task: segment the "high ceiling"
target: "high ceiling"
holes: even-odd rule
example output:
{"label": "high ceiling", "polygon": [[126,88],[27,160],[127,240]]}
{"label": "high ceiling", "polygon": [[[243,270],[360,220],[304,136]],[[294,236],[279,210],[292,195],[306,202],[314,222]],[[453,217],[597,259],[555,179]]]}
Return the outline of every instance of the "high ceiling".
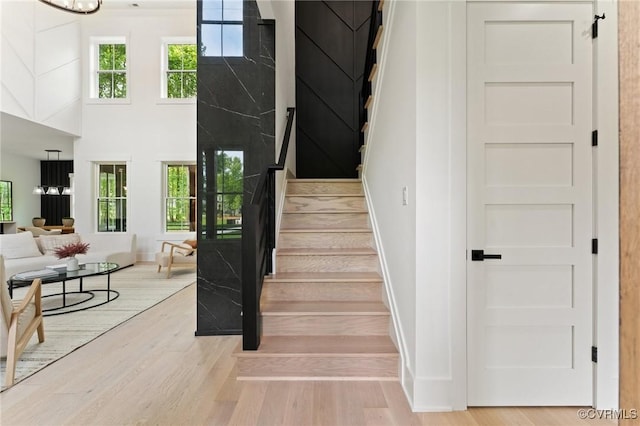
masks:
{"label": "high ceiling", "polygon": [[[47,157],[46,149],[56,149],[61,150],[60,157],[61,160],[73,160],[73,145],[74,137],[70,134],[39,124],[4,113],[0,113],[0,151],[45,161]],[[58,160],[57,154],[51,156],[52,160]]]}
{"label": "high ceiling", "polygon": [[[4,153],[10,153],[40,160],[47,160],[46,149],[56,149],[61,151],[59,159],[64,160],[73,160],[73,135],[4,113],[0,113],[0,150]],[[165,9],[195,9],[197,0],[103,0],[102,9],[107,10],[130,9],[139,11]],[[57,154],[52,154],[50,159],[58,159]]]}

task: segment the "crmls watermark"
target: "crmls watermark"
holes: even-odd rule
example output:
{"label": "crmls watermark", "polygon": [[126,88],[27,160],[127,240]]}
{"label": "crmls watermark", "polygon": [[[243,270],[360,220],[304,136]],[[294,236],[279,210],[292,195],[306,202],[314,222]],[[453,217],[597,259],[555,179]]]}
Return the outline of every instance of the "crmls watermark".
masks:
{"label": "crmls watermark", "polygon": [[604,420],[634,420],[639,418],[637,409],[612,409],[602,410],[591,408],[586,409],[578,409],[577,414],[578,418],[583,419],[588,419],[595,420],[593,419]]}

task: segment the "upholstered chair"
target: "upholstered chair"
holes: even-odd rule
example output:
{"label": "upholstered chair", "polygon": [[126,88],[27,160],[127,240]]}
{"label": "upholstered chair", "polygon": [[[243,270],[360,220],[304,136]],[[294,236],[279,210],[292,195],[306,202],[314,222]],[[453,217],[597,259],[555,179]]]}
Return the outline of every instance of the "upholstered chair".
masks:
{"label": "upholstered chair", "polygon": [[44,333],[41,303],[41,279],[35,279],[22,300],[12,300],[9,293],[5,275],[4,257],[0,255],[0,333],[1,356],[6,358],[5,387],[13,385],[17,360],[29,342],[34,332],[37,331],[39,343],[44,341]]}
{"label": "upholstered chair", "polygon": [[162,267],[167,267],[167,278],[169,278],[171,274],[172,268],[184,266],[189,267],[196,267],[197,263],[197,249],[191,244],[186,243],[178,244],[166,241],[162,243],[161,251],[157,253],[155,257],[158,268],[158,272],[160,272]]}

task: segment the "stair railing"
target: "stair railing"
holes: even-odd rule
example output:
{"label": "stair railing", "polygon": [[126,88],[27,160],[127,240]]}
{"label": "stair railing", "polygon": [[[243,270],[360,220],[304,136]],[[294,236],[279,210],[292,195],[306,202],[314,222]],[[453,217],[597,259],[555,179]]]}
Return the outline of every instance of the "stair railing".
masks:
{"label": "stair railing", "polygon": [[260,300],[264,277],[273,271],[272,253],[276,243],[275,180],[275,172],[284,169],[295,111],[291,106],[287,111],[287,120],[285,132],[279,158],[277,163],[267,166],[260,175],[254,194],[250,202],[243,205],[242,212],[243,223],[242,232],[242,306],[243,350],[257,350],[260,344],[261,327]]}
{"label": "stair railing", "polygon": [[[360,92],[359,103],[360,110],[359,119],[359,128],[362,130],[365,124],[368,121],[367,102],[372,94],[372,82],[368,80],[372,70],[377,61],[376,49],[374,49],[374,45],[378,30],[382,25],[382,12],[380,9],[381,0],[374,0],[372,3],[372,8],[370,22],[370,26],[367,45],[363,81],[363,85]],[[360,132],[360,145],[364,145],[364,132]]]}

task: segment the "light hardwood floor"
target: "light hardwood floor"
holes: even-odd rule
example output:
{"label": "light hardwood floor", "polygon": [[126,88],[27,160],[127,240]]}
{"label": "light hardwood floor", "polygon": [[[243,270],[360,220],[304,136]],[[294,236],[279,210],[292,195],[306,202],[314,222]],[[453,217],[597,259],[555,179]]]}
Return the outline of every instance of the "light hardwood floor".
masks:
{"label": "light hardwood floor", "polygon": [[371,382],[253,382],[236,380],[234,352],[240,341],[239,336],[207,337],[194,337],[195,287],[191,286],[0,394],[0,422],[3,426],[16,425],[116,425],[141,424],[176,425],[499,425],[614,425],[613,421],[581,421],[577,415],[577,408],[475,408],[464,412],[442,413],[412,413],[398,382],[375,381]]}

